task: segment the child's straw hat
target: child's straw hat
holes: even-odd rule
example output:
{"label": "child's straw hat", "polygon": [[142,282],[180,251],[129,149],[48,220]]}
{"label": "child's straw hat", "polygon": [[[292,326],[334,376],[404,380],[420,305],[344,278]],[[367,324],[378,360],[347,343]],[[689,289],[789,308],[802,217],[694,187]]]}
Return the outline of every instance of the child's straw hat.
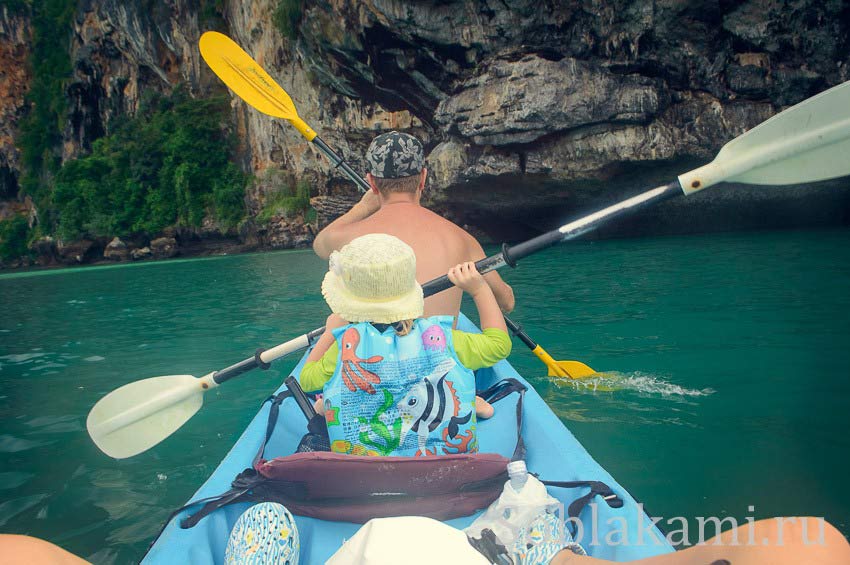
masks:
{"label": "child's straw hat", "polygon": [[422,287],[416,282],[416,261],[412,248],[397,238],[386,234],[370,234],[354,239],[340,250],[332,253],[329,262],[330,268],[322,283],[322,294],[333,312],[349,322],[363,322],[392,323],[403,320],[419,318],[423,315],[424,301]]}

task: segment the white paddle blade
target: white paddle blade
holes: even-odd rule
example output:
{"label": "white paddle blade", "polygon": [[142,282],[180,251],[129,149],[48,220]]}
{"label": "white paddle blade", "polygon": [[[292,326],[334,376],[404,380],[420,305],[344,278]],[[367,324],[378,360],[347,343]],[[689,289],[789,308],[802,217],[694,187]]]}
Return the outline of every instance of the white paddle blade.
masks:
{"label": "white paddle blade", "polygon": [[88,415],[87,428],[94,443],[107,455],[119,459],[131,457],[152,447],[166,438],[179,428],[202,407],[204,390],[210,388],[206,377],[200,379],[190,375],[173,375],[156,377],[130,383],[115,390],[97,402]]}
{"label": "white paddle blade", "polygon": [[684,193],[689,194],[723,181],[752,184],[781,185],[820,181],[850,175],[850,80],[804,101],[776,115],[725,145],[712,163],[680,176],[679,181]]}

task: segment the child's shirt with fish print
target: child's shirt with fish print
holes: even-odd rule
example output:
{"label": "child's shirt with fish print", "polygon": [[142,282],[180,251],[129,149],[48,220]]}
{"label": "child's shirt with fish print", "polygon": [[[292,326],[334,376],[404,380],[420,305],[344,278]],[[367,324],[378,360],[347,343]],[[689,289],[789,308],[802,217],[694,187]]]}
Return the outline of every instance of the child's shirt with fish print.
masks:
{"label": "child's shirt with fish print", "polygon": [[324,386],[324,407],[332,451],[364,455],[428,456],[477,451],[474,374],[459,359],[454,346],[453,317],[441,316],[415,321],[409,334],[399,337],[391,326],[382,332],[369,323],[353,324],[334,330],[337,349],[333,374]]}

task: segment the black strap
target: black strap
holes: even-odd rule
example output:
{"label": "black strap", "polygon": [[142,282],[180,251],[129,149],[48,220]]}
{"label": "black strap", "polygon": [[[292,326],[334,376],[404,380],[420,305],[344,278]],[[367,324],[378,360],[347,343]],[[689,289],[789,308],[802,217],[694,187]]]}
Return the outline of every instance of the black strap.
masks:
{"label": "black strap", "polygon": [[467,536],[468,542],[492,564],[501,565],[512,565],[513,561],[511,555],[502,543],[498,539],[491,529],[487,528],[482,530],[480,539]]}
{"label": "black strap", "polygon": [[203,504],[202,508],[195,513],[182,519],[179,526],[183,529],[187,529],[196,525],[200,520],[221,507],[250,498],[250,493],[256,485],[267,479],[250,467],[238,475],[231,484],[231,489],[220,495],[191,502],[174,513],[171,517],[190,507]]}
{"label": "black strap", "polygon": [[577,527],[575,523],[579,518],[580,513],[593,499],[597,495],[602,497],[609,507],[614,508],[621,508],[625,502],[606,484],[600,481],[554,481],[540,480],[544,485],[548,486],[564,488],[571,488],[590,487],[590,491],[585,495],[574,500],[568,507],[568,517],[575,520],[569,521],[573,527],[572,536],[577,535]]}
{"label": "black strap", "polygon": [[502,399],[515,392],[519,394],[519,398],[517,402],[516,413],[517,442],[511,461],[524,460],[526,455],[526,450],[522,434],[522,425],[523,403],[524,395],[528,388],[515,378],[508,378],[500,381],[485,390],[477,392],[478,395],[492,404]]}
{"label": "black strap", "polygon": [[287,398],[293,395],[288,389],[274,396],[269,397],[266,401],[271,400],[271,404],[265,436],[257,453],[253,460],[252,466],[256,466],[263,457],[266,445],[275,429],[280,409],[281,403]]}
{"label": "black strap", "polygon": [[[246,496],[255,485],[263,479],[253,468],[248,468],[238,475],[231,484],[231,489],[219,495],[190,502],[172,513],[165,523],[166,525],[178,514],[182,511],[200,504],[204,505],[199,511],[181,520],[180,527],[185,529],[192,527],[204,517],[219,508],[238,501]],[[293,395],[287,390],[275,395],[270,396],[262,403],[271,402],[270,411],[265,434],[257,453],[253,460],[252,467],[257,465],[264,453],[266,445],[274,431],[279,414],[281,402]]]}

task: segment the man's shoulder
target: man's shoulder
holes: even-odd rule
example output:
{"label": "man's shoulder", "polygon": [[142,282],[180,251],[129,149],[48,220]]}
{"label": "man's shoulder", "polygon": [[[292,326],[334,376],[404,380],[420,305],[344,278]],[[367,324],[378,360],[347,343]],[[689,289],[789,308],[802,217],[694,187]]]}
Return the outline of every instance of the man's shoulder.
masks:
{"label": "man's shoulder", "polygon": [[360,226],[367,227],[373,227],[377,225],[393,226],[405,221],[426,222],[432,224],[439,229],[467,237],[471,237],[468,233],[459,226],[440,215],[422,206],[408,207],[400,214],[398,210],[388,211],[384,214],[379,212],[360,223]]}

